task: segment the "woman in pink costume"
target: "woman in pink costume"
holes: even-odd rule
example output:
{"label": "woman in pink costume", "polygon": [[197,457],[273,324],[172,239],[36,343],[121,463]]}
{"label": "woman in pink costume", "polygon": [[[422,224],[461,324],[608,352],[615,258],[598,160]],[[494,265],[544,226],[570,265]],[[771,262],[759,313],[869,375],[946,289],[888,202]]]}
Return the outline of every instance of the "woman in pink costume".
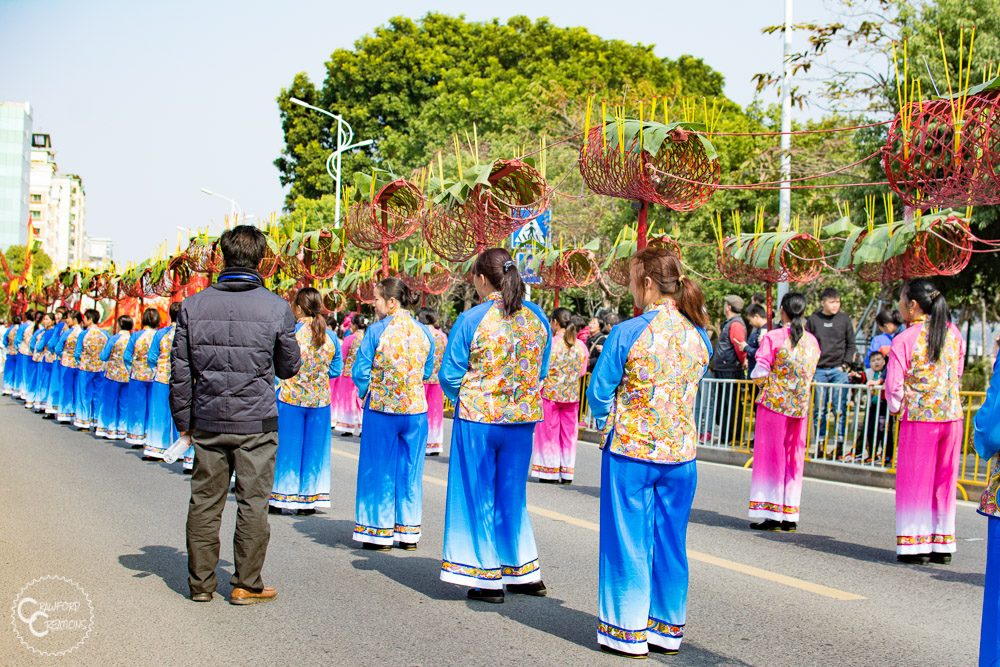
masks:
{"label": "woman in pink costume", "polygon": [[541,482],[571,484],[573,479],[577,445],[580,391],[580,378],[586,373],[589,355],[586,345],[578,338],[577,327],[569,310],[565,308],[555,308],[550,323],[553,333],[553,340],[549,374],[543,383],[542,392],[542,401],[544,420],[536,427],[530,475]]}
{"label": "woman in pink costume", "polygon": [[439,456],[443,448],[443,394],[438,377],[448,338],[438,327],[438,317],[436,313],[428,308],[421,308],[416,315],[418,319],[431,333],[434,340],[435,357],[432,376],[424,382],[425,394],[428,404],[428,439],[426,449],[426,456]]}
{"label": "woman in pink costume", "polygon": [[363,315],[357,314],[352,317],[350,325],[352,332],[345,337],[341,345],[343,368],[341,375],[330,380],[331,396],[331,427],[346,436],[360,435],[362,418],[361,402],[351,376],[354,361],[369,320]]}
{"label": "woman in pink costume", "polygon": [[963,432],[963,412],[959,396],[965,346],[961,335],[951,322],[947,301],[929,280],[920,279],[905,284],[900,292],[899,309],[908,328],[893,339],[889,353],[884,390],[890,414],[900,415],[897,458],[896,507],[897,561],[924,565],[929,561],[939,564],[949,564],[956,549],[955,535],[956,489],[960,451]]}
{"label": "woman in pink costume", "polygon": [[754,369],[750,378],[762,384],[756,415],[754,455],[749,510],[749,518],[761,520],[749,526],[756,530],[795,532],[799,518],[810,389],[820,355],[819,345],[814,336],[804,330],[805,297],[798,293],[787,293],[781,301],[780,310],[782,326],[761,336]]}

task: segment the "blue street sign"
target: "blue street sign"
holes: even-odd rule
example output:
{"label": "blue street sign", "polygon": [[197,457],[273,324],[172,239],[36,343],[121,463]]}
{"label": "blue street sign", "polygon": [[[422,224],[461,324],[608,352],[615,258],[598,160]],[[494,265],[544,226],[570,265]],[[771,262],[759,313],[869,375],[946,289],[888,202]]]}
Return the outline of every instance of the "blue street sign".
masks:
{"label": "blue street sign", "polygon": [[[523,281],[527,284],[541,284],[542,280],[529,265],[533,257],[529,248],[524,252],[517,252],[518,248],[526,244],[536,244],[548,247],[550,238],[551,218],[551,209],[548,209],[534,219],[513,233],[511,239],[511,246],[515,251],[515,258]],[[522,208],[521,213],[524,218],[530,213]]]}

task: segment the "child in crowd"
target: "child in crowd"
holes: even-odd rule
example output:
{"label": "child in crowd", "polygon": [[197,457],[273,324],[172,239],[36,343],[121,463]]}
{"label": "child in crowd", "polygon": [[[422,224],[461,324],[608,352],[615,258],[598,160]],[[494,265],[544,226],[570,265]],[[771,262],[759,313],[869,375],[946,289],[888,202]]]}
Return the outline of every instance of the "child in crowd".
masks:
{"label": "child in crowd", "polygon": [[756,364],[756,354],[759,348],[760,336],[767,331],[767,325],[766,312],[764,307],[755,303],[747,309],[747,318],[751,331],[746,341],[741,341],[738,343],[746,353],[746,362],[747,374],[752,373]]}

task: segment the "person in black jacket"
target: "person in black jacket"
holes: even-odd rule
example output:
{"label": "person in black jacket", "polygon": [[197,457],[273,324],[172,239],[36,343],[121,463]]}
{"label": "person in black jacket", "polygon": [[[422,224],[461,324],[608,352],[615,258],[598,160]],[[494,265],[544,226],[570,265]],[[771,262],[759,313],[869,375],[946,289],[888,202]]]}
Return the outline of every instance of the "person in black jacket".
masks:
{"label": "person in black jacket", "polygon": [[236,498],[239,506],[234,539],[235,571],[230,581],[233,587],[230,603],[242,605],[274,600],[277,590],[263,585],[261,573],[269,537],[267,504],[273,483],[277,445],[277,408],[273,378],[288,379],[297,373],[301,364],[299,347],[294,335],[295,319],[287,302],[266,289],[257,268],[267,248],[265,235],[253,226],[241,225],[225,232],[219,240],[225,264],[216,284],[182,302],[172,349],[170,408],[180,434],[190,436],[196,452],[187,522],[187,541],[191,600],[209,602],[216,588],[216,569],[220,548],[219,527],[232,473],[236,471]]}
{"label": "person in black jacket", "polygon": [[[821,354],[814,379],[814,383],[844,385],[849,383],[848,369],[856,354],[854,327],[850,317],[841,311],[841,301],[839,293],[835,288],[826,288],[820,293],[821,307],[806,320],[806,330],[816,337],[820,347]],[[817,440],[820,444],[819,452],[827,457],[842,455],[846,417],[848,390],[841,388],[825,387],[817,392],[813,406],[813,417],[817,424]],[[834,449],[826,449],[827,407],[834,404],[836,427],[836,440]]]}

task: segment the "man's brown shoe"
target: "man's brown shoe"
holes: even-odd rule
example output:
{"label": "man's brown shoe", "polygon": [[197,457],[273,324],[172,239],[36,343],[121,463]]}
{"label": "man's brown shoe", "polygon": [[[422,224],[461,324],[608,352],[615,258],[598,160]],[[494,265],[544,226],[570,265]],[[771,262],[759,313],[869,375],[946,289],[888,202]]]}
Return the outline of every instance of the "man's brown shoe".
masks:
{"label": "man's brown shoe", "polygon": [[230,604],[237,605],[249,605],[263,603],[273,601],[277,596],[277,590],[272,587],[264,587],[260,592],[256,592],[243,588],[235,587],[232,592],[230,600]]}
{"label": "man's brown shoe", "polygon": [[213,598],[213,594],[210,592],[191,593],[190,600],[197,602],[211,602]]}

